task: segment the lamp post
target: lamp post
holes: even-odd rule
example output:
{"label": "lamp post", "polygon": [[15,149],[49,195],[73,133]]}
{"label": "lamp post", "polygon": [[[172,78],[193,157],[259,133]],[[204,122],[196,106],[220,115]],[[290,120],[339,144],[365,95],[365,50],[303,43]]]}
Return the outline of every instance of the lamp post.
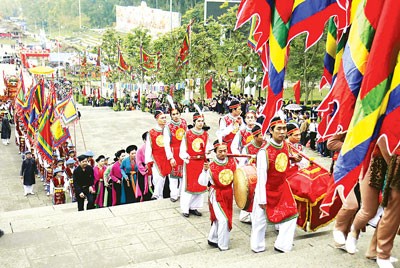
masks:
{"label": "lamp post", "polygon": [[79,15],[79,26],[80,30],[82,27],[81,12],[81,2],[82,1],[78,0]]}

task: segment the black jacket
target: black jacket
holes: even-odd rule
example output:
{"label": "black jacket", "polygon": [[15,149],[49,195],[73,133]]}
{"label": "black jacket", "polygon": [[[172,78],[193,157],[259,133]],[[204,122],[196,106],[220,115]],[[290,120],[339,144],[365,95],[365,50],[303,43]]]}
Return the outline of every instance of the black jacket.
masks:
{"label": "black jacket", "polygon": [[93,186],[94,182],[94,175],[93,168],[90,165],[86,166],[85,170],[83,170],[81,166],[79,166],[74,170],[73,175],[73,182],[76,194],[84,193],[87,194],[89,186]]}

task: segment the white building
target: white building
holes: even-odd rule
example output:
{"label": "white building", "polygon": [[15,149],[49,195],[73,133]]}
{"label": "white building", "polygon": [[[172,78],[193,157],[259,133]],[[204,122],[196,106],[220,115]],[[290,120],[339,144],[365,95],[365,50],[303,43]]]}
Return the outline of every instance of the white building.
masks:
{"label": "white building", "polygon": [[161,34],[169,32],[174,28],[179,27],[181,23],[181,16],[179,12],[171,12],[158,9],[149,8],[146,3],[142,1],[141,5],[136,7],[134,6],[116,6],[116,30],[122,32],[126,33],[131,31],[132,29],[142,27],[149,30],[152,37],[156,37]]}

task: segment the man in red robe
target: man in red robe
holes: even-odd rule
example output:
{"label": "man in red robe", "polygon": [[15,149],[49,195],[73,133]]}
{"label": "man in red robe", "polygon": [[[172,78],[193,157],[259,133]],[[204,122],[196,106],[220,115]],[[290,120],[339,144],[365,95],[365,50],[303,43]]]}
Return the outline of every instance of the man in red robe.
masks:
{"label": "man in red robe", "polygon": [[[266,141],[265,141],[262,133],[262,129],[260,125],[255,125],[252,129],[251,131],[253,138],[250,143],[246,144],[246,145],[242,150],[242,154],[247,155],[252,155],[256,156],[258,152],[258,151],[266,145]],[[251,218],[252,206],[250,203],[249,207],[250,206],[247,210],[242,210],[240,211],[239,220],[242,222],[247,223],[251,223]],[[248,158],[243,157],[239,158],[240,162],[239,163],[240,166],[251,165],[249,164],[255,165],[255,161],[254,163],[255,158]]]}
{"label": "man in red robe", "polygon": [[171,120],[164,129],[164,139],[165,151],[167,158],[171,163],[172,169],[169,182],[170,194],[171,195],[170,199],[172,202],[176,202],[180,195],[180,191],[182,182],[183,170],[183,160],[179,156],[180,146],[184,135],[187,130],[187,125],[186,121],[182,118],[179,110],[175,108],[170,110]]}
{"label": "man in red robe", "polygon": [[168,175],[170,174],[172,169],[171,165],[174,160],[172,158],[169,162],[165,153],[163,131],[167,121],[167,117],[162,111],[158,110],[155,113],[155,119],[158,121],[155,127],[149,131],[146,142],[145,157],[145,162],[148,167],[148,169],[152,171],[154,190],[153,194],[152,199],[163,199],[163,195],[164,185]]}
{"label": "man in red robe", "polygon": [[184,217],[189,217],[189,213],[200,217],[202,214],[197,209],[202,208],[204,200],[203,195],[207,188],[208,187],[203,186],[198,183],[198,179],[203,169],[203,165],[206,160],[206,156],[207,146],[212,147],[208,145],[208,133],[203,129],[204,125],[204,117],[196,112],[193,116],[194,127],[188,130],[185,134],[181,143],[179,156],[184,160],[184,164],[182,186],[180,206]]}
{"label": "man in red robe", "polygon": [[241,116],[240,116],[242,112],[240,103],[236,100],[233,100],[228,107],[229,109],[229,114],[226,115],[222,118],[221,119],[219,123],[219,130],[222,136],[225,143],[227,143],[228,149],[228,153],[231,153],[231,145],[236,134],[239,130],[242,125],[243,121]]}
{"label": "man in red robe", "polygon": [[286,179],[286,171],[289,165],[289,147],[285,140],[287,132],[286,126],[286,122],[278,117],[274,117],[271,121],[270,130],[272,137],[268,144],[257,153],[257,175],[258,179],[256,184],[252,215],[251,248],[255,253],[265,251],[265,234],[267,221],[276,225],[279,229],[279,233],[274,245],[275,250],[281,252],[288,252],[292,250],[297,218],[297,207],[290,188],[289,184]]}
{"label": "man in red robe", "polygon": [[218,247],[221,251],[229,249],[229,238],[232,227],[233,203],[233,190],[232,186],[233,180],[233,175],[236,168],[236,163],[233,157],[227,158],[227,147],[226,143],[217,141],[213,142],[216,157],[209,165],[207,161],[204,164],[203,171],[200,176],[198,181],[201,185],[206,186],[210,184],[209,204],[210,214],[210,219],[212,223],[208,238],[208,244],[211,246]]}
{"label": "man in red robe", "polygon": [[256,118],[256,113],[254,110],[250,110],[246,113],[245,117],[245,121],[246,125],[236,133],[231,145],[231,150],[233,154],[239,154],[245,146],[253,140],[252,130],[256,123],[257,117]]}

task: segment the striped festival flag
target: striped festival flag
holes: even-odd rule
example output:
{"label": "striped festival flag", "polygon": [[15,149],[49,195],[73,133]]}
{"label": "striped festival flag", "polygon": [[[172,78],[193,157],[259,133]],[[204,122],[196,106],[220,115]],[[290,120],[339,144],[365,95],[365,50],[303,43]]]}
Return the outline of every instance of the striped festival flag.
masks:
{"label": "striped festival flag", "polygon": [[[349,126],[346,137],[336,164],[333,176],[335,184],[330,187],[321,207],[324,213],[329,213],[329,206],[335,198],[335,194],[339,192],[340,196],[346,197],[356,183],[362,167],[366,168],[371,158],[371,154],[381,131],[382,122],[385,118],[391,97],[392,104],[396,102],[396,98],[398,85],[398,78],[393,78],[400,48],[400,27],[398,27],[398,19],[400,16],[400,1],[396,0],[367,0],[365,7],[366,18],[371,14],[379,13],[380,15],[375,25],[376,32],[372,44],[366,64],[365,72],[355,106],[354,113]],[[349,42],[355,42],[351,37],[350,33]]]}
{"label": "striped festival flag", "polygon": [[[364,0],[358,7],[357,13],[350,30],[348,40],[346,44],[336,79],[330,91],[318,107],[318,111],[323,113],[322,121],[326,121],[319,127],[319,131],[323,139],[327,139],[339,131],[343,132],[347,131],[354,109],[356,100],[359,93],[365,72],[367,63],[370,53],[371,45],[374,38],[377,25],[380,15],[381,6],[380,1],[370,0],[368,2]],[[326,128],[322,129],[323,124]]]}

